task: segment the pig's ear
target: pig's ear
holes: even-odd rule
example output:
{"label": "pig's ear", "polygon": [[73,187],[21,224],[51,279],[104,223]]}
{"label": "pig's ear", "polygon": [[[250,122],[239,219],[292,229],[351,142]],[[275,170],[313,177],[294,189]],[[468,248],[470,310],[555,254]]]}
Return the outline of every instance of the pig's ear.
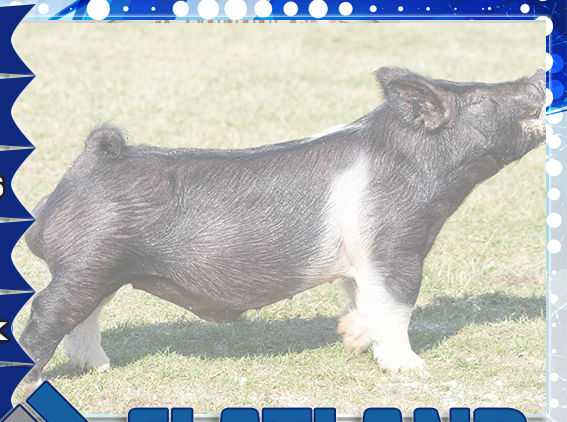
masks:
{"label": "pig's ear", "polygon": [[379,69],[373,73],[381,87],[386,99],[398,114],[402,118],[414,128],[423,127],[427,130],[434,131],[448,124],[451,120],[453,114],[450,105],[450,98],[449,94],[420,75],[401,68],[385,67]]}

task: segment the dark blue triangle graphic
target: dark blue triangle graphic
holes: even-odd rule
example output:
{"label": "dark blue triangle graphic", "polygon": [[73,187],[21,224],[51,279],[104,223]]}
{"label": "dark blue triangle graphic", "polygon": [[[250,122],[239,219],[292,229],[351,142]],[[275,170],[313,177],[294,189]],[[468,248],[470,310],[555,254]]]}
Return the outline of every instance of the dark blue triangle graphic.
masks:
{"label": "dark blue triangle graphic", "polygon": [[12,180],[15,174],[18,169],[34,149],[20,149],[0,151],[0,176],[2,176],[0,183],[0,217],[6,218],[27,219],[32,219],[31,215],[19,201],[16,196],[12,188]]}
{"label": "dark blue triangle graphic", "polygon": [[14,337],[12,330],[12,324],[14,319],[24,305],[32,297],[33,292],[28,293],[4,295],[0,295],[0,306],[2,319],[8,321],[8,327],[4,327],[2,331],[4,335],[9,337],[10,341],[5,343],[0,343],[1,357],[2,361],[28,364],[33,365],[34,363],[23,350]]}
{"label": "dark blue triangle graphic", "polygon": [[[20,94],[32,80],[33,76],[29,77],[11,78],[0,79],[0,145],[7,146],[32,147],[32,145],[23,134],[17,126],[12,117],[12,107]],[[3,59],[0,55],[0,64]]]}
{"label": "dark blue triangle graphic", "polygon": [[25,16],[34,6],[33,4],[25,5],[5,7],[0,7],[0,73],[22,75],[31,75],[32,73],[17,54],[12,44],[12,35],[16,27]]}
{"label": "dark blue triangle graphic", "polygon": [[[33,75],[16,53],[12,44],[12,34],[19,23],[34,5],[0,7],[0,74],[17,75],[27,75],[23,77],[0,78],[0,146],[22,147],[31,149],[18,149],[0,150],[0,213],[0,217],[22,219],[30,219],[30,215],[16,198],[12,188],[12,180],[16,171],[34,148],[17,126],[12,117],[12,108],[18,97],[33,78]],[[12,409],[11,398],[16,387],[33,366],[33,362],[25,353],[13,337],[12,326],[15,317],[34,292],[18,272],[11,259],[12,251],[16,243],[33,221],[20,221],[18,222],[0,222],[0,268],[2,269],[0,293],[0,317],[2,328],[0,347],[0,419]],[[21,406],[17,413],[11,413],[9,418],[15,422],[23,422],[26,416]],[[14,294],[13,291],[28,291],[23,293]],[[12,294],[3,294],[6,290]]]}

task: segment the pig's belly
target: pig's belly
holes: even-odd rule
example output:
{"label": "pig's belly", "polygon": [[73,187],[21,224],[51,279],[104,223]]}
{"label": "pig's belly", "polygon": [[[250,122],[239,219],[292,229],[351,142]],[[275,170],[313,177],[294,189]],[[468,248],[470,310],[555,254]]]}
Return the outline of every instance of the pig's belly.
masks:
{"label": "pig's belly", "polygon": [[212,286],[208,292],[205,285],[196,290],[163,278],[141,278],[131,283],[134,288],[142,290],[182,307],[190,311],[204,320],[220,323],[232,322],[237,320],[247,309],[258,309],[269,304],[288,298],[305,289],[296,287],[291,294],[281,290],[273,291],[269,294],[259,294],[250,289],[243,288],[239,295],[235,294],[232,300],[226,298],[225,294],[215,294],[214,290],[220,286]]}
{"label": "pig's belly", "polygon": [[207,321],[218,323],[227,323],[236,321],[241,315],[244,311],[239,310],[221,309],[191,309],[191,312],[203,319]]}

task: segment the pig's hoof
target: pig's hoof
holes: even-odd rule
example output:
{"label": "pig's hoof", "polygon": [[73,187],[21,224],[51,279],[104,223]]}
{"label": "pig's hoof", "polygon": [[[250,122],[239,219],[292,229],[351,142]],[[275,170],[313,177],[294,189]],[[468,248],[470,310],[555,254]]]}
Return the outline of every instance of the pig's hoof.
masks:
{"label": "pig's hoof", "polygon": [[99,348],[99,350],[84,359],[78,358],[70,359],[72,364],[79,369],[83,371],[89,371],[96,368],[100,372],[104,372],[110,370],[110,359],[106,355],[102,348]]}
{"label": "pig's hoof", "polygon": [[27,380],[25,377],[19,385],[18,388],[22,394],[26,397],[27,397],[39,387],[42,383],[43,382],[41,377],[37,378],[39,379],[33,380]]}
{"label": "pig's hoof", "polygon": [[110,370],[110,360],[105,353],[101,346],[97,345],[91,348],[87,347],[88,344],[79,345],[73,341],[66,340],[63,344],[63,349],[71,364],[82,371],[88,371],[96,368],[100,372],[104,372]]}
{"label": "pig's hoof", "polygon": [[408,372],[411,371],[420,370],[424,368],[424,360],[421,358],[410,349],[408,350],[398,350],[394,349],[385,351],[377,345],[373,345],[374,357],[381,369],[382,369],[391,374]]}
{"label": "pig's hoof", "polygon": [[369,336],[365,328],[357,323],[351,312],[347,311],[340,317],[337,329],[337,334],[343,334],[343,345],[347,351],[354,351],[358,356],[366,349],[369,344]]}
{"label": "pig's hoof", "polygon": [[110,359],[106,355],[101,347],[98,351],[89,356],[77,356],[69,357],[71,364],[77,368],[82,371],[89,371],[96,368],[100,372],[104,372],[110,370]]}

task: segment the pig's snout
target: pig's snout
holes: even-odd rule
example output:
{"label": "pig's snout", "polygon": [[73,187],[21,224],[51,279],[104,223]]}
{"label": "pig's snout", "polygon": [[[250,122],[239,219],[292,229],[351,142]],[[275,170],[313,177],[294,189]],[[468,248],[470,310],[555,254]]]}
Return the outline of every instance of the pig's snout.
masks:
{"label": "pig's snout", "polygon": [[544,69],[542,67],[538,67],[535,73],[529,78],[530,82],[539,86],[544,90],[545,90],[546,77],[546,73]]}
{"label": "pig's snout", "polygon": [[545,131],[546,126],[545,122],[546,78],[545,70],[539,67],[533,76],[528,78],[522,94],[524,98],[522,108],[521,123],[523,132],[527,137],[531,144],[536,146],[544,142],[546,134]]}
{"label": "pig's snout", "polygon": [[535,73],[528,79],[530,85],[535,89],[536,97],[536,101],[543,107],[545,103],[546,91],[546,72],[542,67],[538,67]]}
{"label": "pig's snout", "polygon": [[535,73],[530,77],[524,79],[522,84],[516,88],[518,93],[516,105],[518,108],[519,116],[523,125],[527,124],[531,125],[540,124],[545,120],[546,81],[546,74],[543,68],[539,67]]}

